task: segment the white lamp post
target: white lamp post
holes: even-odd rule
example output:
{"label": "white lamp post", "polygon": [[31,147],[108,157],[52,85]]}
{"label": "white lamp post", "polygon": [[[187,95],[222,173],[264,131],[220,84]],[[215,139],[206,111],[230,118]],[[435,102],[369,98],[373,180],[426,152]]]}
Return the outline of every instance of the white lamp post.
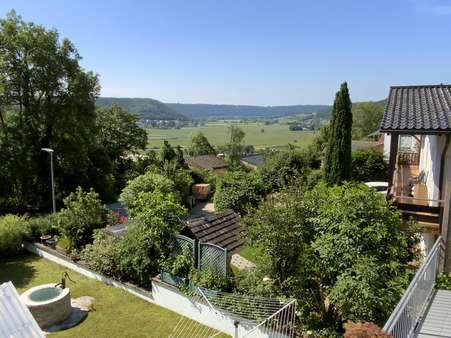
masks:
{"label": "white lamp post", "polygon": [[54,150],[50,148],[41,148],[41,150],[50,154],[50,160],[51,176],[52,194],[52,199],[53,213],[56,213],[55,191],[54,181],[53,162],[53,154]]}

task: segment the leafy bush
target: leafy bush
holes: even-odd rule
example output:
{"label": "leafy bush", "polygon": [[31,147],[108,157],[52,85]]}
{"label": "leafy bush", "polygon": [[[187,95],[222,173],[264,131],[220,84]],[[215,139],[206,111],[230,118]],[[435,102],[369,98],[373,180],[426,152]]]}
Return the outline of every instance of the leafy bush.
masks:
{"label": "leafy bush", "polygon": [[85,245],[91,242],[93,231],[103,225],[107,211],[105,207],[101,202],[97,193],[92,189],[88,192],[84,192],[80,186],[76,190],[63,200],[66,207],[60,211],[58,216],[59,220],[59,226],[62,234],[68,238],[70,242],[70,249],[80,249]]}
{"label": "leafy bush", "polygon": [[139,193],[144,192],[148,192],[159,191],[163,193],[176,193],[175,185],[173,181],[161,175],[149,171],[144,174],[139,176],[128,182],[127,186],[123,190],[121,194],[119,199],[129,210],[133,209],[138,198]]}
{"label": "leafy bush", "polygon": [[170,255],[173,241],[175,236],[179,230],[179,222],[165,220],[151,215],[147,215],[140,222],[129,226],[126,236],[122,240],[122,245],[120,265],[120,270],[133,281],[141,285],[146,286],[150,286],[150,278],[157,275],[161,270],[162,264]]}
{"label": "leafy bush", "polygon": [[186,214],[186,210],[183,206],[179,204],[177,200],[172,193],[165,194],[159,191],[155,191],[151,192],[142,192],[138,194],[137,199],[133,208],[129,210],[130,217],[141,219],[148,217],[157,217],[168,221],[179,222]]}
{"label": "leafy bush", "polygon": [[295,180],[306,175],[310,168],[316,169],[319,168],[320,163],[318,155],[308,150],[289,149],[285,151],[280,151],[270,154],[265,160],[259,168],[259,172],[263,180],[268,191],[279,191]]}
{"label": "leafy bush", "polygon": [[259,175],[254,172],[248,173],[240,171],[233,172],[230,172],[224,175],[220,180],[214,196],[215,209],[218,211],[222,211],[227,209],[231,209],[241,214],[244,214],[247,208],[257,206],[264,194],[264,184]]}
{"label": "leafy bush", "polygon": [[371,148],[366,149],[360,149],[352,152],[352,172],[351,176],[354,181],[364,182],[371,181],[386,181],[388,177],[388,163],[384,159],[383,152],[377,149]]}
{"label": "leafy bush", "polygon": [[0,217],[0,256],[7,256],[16,254],[21,248],[24,239],[28,236],[30,232],[28,222],[28,220],[24,217],[23,217],[10,214]]}
{"label": "leafy bush", "polygon": [[190,272],[193,267],[192,254],[188,249],[184,249],[181,254],[176,255],[172,255],[162,263],[162,267],[163,271],[168,272],[175,276],[182,278],[187,279],[189,278]]}
{"label": "leafy bush", "polygon": [[29,224],[31,232],[31,238],[38,238],[43,235],[58,235],[58,214],[50,214],[46,216],[32,218],[29,220]]}
{"label": "leafy bush", "polygon": [[438,289],[451,290],[451,273],[442,273],[437,276],[436,287]]}
{"label": "leafy bush", "polygon": [[226,278],[215,271],[211,269],[202,271],[197,269],[193,269],[190,274],[189,279],[191,284],[202,287],[212,290],[221,291],[227,288],[228,282]]}
{"label": "leafy bush", "polygon": [[[409,247],[417,245],[411,234],[400,231],[401,218],[398,211],[387,202],[384,197],[362,184],[346,184],[342,186],[328,187],[320,182],[312,190],[304,191],[303,186],[295,186],[270,196],[254,210],[243,218],[244,230],[252,245],[262,248],[254,276],[246,276],[238,281],[238,288],[243,292],[265,295],[271,293],[280,296],[295,297],[298,302],[299,321],[304,328],[311,329],[322,336],[332,336],[331,332],[342,333],[342,323],[348,320],[361,321],[371,321],[382,324],[398,301],[409,282],[412,272],[408,262],[417,260]],[[264,282],[262,276],[268,276],[270,283]]]}
{"label": "leafy bush", "polygon": [[400,230],[401,221],[399,211],[387,204],[384,197],[364,185],[348,184],[338,187],[330,187],[320,184],[305,195],[309,221],[315,233],[312,248],[318,258],[318,268],[321,279],[328,281],[328,299],[334,307],[335,315],[343,320],[384,322],[399,299],[408,283],[410,275],[409,262],[412,258],[408,248],[407,236]]}
{"label": "leafy bush", "polygon": [[120,269],[121,249],[122,251],[121,239],[107,234],[101,230],[96,230],[93,236],[94,240],[92,244],[87,244],[81,253],[80,257],[88,267],[107,276],[119,279],[122,279],[123,275]]}

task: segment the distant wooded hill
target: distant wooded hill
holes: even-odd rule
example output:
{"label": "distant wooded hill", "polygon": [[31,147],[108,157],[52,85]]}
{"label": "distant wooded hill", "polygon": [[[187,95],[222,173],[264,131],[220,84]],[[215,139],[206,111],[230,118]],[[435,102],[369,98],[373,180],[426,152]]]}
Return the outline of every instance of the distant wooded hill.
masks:
{"label": "distant wooded hill", "polygon": [[[331,106],[327,105],[303,105],[269,106],[235,105],[209,104],[194,104],[172,103],[164,103],[155,99],[145,98],[125,98],[99,97],[95,103],[99,106],[110,106],[114,103],[119,105],[131,112],[138,113],[140,118],[150,120],[188,120],[211,119],[241,119],[264,118],[273,118],[303,114],[317,113],[322,118],[326,119],[330,118]],[[382,100],[374,103],[383,105],[386,100]]]}
{"label": "distant wooded hill", "polygon": [[111,106],[112,104],[116,104],[131,112],[139,114],[141,119],[152,120],[187,120],[187,117],[181,114],[169,106],[157,100],[152,99],[148,98],[123,98],[103,97],[99,97],[96,101],[96,106]]}
{"label": "distant wooded hill", "polygon": [[323,105],[301,105],[279,106],[262,106],[240,105],[201,104],[165,103],[170,107],[191,119],[228,119],[265,118],[272,118],[300,114],[319,113],[320,116],[328,118],[330,114],[331,106]]}

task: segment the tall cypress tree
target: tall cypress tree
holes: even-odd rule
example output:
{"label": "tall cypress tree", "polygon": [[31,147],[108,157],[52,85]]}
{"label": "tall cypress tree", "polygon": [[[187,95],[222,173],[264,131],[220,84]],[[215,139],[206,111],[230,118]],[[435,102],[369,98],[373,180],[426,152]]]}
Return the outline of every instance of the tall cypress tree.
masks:
{"label": "tall cypress tree", "polygon": [[329,138],[326,152],[324,170],[324,176],[327,183],[332,185],[337,184],[350,179],[351,167],[351,155],[352,133],[352,113],[351,109],[352,105],[349,94],[347,83],[344,81],[336,95],[335,100],[333,105],[332,114],[330,125]]}

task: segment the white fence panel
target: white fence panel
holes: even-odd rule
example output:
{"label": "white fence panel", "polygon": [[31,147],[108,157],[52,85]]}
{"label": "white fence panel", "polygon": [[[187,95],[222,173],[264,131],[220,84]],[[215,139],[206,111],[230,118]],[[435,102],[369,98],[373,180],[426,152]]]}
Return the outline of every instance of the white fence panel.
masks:
{"label": "white fence panel", "polygon": [[40,328],[28,309],[20,300],[20,298],[14,286],[10,281],[1,285],[0,286],[0,337],[17,338],[43,338],[45,337]]}

